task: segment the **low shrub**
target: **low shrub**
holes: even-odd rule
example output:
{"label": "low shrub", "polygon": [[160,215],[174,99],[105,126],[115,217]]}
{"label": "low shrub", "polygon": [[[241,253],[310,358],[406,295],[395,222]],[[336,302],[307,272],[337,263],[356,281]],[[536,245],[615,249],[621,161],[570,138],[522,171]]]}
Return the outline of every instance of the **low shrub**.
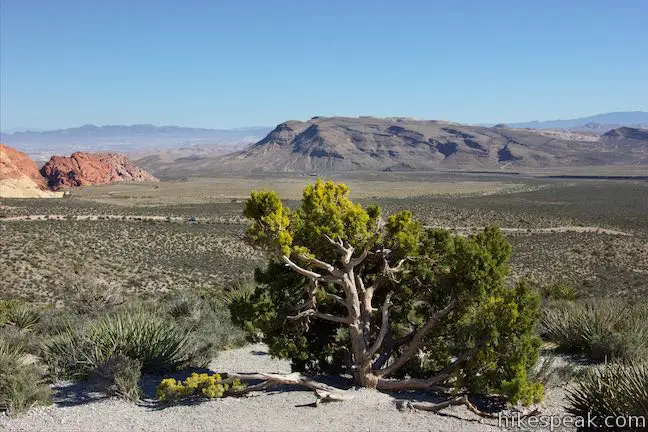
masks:
{"label": "low shrub", "polygon": [[555,302],[545,305],[542,322],[542,336],[546,339],[557,344],[560,351],[581,355],[594,361],[604,361],[614,359],[628,359],[648,357],[648,304],[644,303],[629,305],[621,301],[609,299],[603,300],[588,299],[574,302]]}
{"label": "low shrub", "polygon": [[139,382],[141,378],[141,373],[142,365],[140,361],[131,358],[119,353],[108,357],[103,363],[97,364],[95,368],[90,373],[90,380],[98,382],[107,394],[117,396],[130,401],[135,401],[140,399],[142,392]]}
{"label": "low shrub", "polygon": [[177,381],[172,378],[162,380],[157,390],[156,395],[161,402],[168,403],[174,403],[185,399],[208,398],[220,398],[224,396],[229,389],[233,393],[239,392],[247,387],[237,379],[227,383],[223,382],[220,374],[214,374],[210,375],[206,373],[199,374],[194,372],[191,376],[184,381]]}
{"label": "low shrub", "polygon": [[245,344],[245,332],[232,323],[229,312],[222,294],[207,291],[202,293],[172,293],[162,299],[161,303],[166,305],[166,311],[177,325],[190,331],[193,339],[199,348],[195,351],[194,359],[197,366],[205,366],[222,350],[241,346]]}
{"label": "low shrub", "polygon": [[51,391],[44,379],[42,370],[34,363],[30,361],[23,346],[10,343],[4,339],[0,339],[0,412],[6,412],[11,416],[27,410],[34,405],[38,404],[45,405],[51,403]]}
{"label": "low shrub", "polygon": [[577,299],[580,297],[580,293],[574,288],[568,284],[563,282],[556,282],[542,288],[542,297],[549,300],[565,300],[572,301]]}
{"label": "low shrub", "polygon": [[0,300],[0,327],[7,326],[13,326],[19,329],[25,330],[29,330],[35,327],[39,320],[39,311],[31,305],[17,300]]}
{"label": "low shrub", "polygon": [[578,381],[574,388],[568,391],[567,398],[570,405],[567,409],[573,415],[587,417],[588,415],[595,416],[600,419],[605,417],[624,418],[629,421],[640,417],[644,419],[644,423],[631,425],[623,430],[646,430],[648,419],[648,362],[644,359],[640,361],[607,364],[601,368],[593,368]]}

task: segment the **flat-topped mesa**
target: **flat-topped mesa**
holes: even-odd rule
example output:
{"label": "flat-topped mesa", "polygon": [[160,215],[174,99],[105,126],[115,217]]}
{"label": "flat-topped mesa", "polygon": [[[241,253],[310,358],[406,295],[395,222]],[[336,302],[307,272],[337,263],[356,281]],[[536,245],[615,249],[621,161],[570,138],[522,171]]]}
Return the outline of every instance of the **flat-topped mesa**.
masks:
{"label": "flat-topped mesa", "polygon": [[75,152],[70,157],[60,156],[53,156],[41,169],[41,173],[47,180],[49,187],[56,190],[62,187],[71,187],[101,184],[123,181],[158,181],[158,179],[146,171],[130,162],[126,156],[115,153],[93,153]]}

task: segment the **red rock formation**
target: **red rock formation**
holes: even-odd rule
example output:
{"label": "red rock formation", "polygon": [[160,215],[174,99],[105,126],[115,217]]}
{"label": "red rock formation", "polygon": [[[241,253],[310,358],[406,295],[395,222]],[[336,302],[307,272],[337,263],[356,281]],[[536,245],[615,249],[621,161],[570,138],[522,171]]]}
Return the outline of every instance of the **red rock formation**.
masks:
{"label": "red rock formation", "polygon": [[77,186],[101,184],[122,181],[155,181],[159,180],[146,171],[134,165],[125,156],[114,153],[93,153],[75,152],[70,157],[54,156],[41,168],[41,173],[47,180],[50,187],[55,190],[67,186]]}
{"label": "red rock formation", "polygon": [[47,190],[47,185],[38,168],[34,161],[30,159],[28,155],[13,148],[0,144],[0,180],[17,180],[24,176],[30,179],[42,190]]}

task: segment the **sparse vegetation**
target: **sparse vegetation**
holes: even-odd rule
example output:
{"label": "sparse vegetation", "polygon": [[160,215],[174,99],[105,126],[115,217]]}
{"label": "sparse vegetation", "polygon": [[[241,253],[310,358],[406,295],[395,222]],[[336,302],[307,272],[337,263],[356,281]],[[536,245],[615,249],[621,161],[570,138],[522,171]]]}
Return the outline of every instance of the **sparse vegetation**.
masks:
{"label": "sparse vegetation", "polygon": [[599,362],[613,360],[644,358],[648,357],[648,304],[644,302],[629,304],[623,301],[610,299],[588,299],[580,301],[564,301],[552,303],[544,307],[544,314],[542,322],[543,336],[547,339],[557,344],[559,349],[565,352],[583,356],[588,359]]}
{"label": "sparse vegetation", "polygon": [[[115,185],[79,190],[66,200],[2,200],[0,207],[0,269],[0,338],[4,346],[20,353],[15,373],[2,375],[2,383],[16,390],[13,402],[2,398],[2,409],[17,413],[33,404],[49,401],[47,380],[70,374],[96,384],[108,394],[132,400],[141,397],[139,384],[144,366],[139,353],[101,348],[98,356],[87,346],[77,352],[72,348],[97,335],[90,331],[113,317],[151,314],[192,341],[191,360],[180,363],[203,365],[223,349],[242,345],[246,334],[231,322],[224,303],[248,304],[257,298],[254,286],[248,284],[254,268],[264,262],[264,255],[245,244],[244,197],[252,182],[229,181],[224,191],[199,192],[191,182],[178,186],[189,195],[194,189],[198,195],[185,197],[177,204],[177,195],[159,196],[140,185]],[[352,181],[361,187],[361,204],[378,203],[388,215],[410,208],[426,229],[435,227],[448,228],[459,237],[479,233],[487,224],[503,226],[502,234],[512,246],[510,281],[526,277],[542,287],[544,323],[540,328],[547,347],[540,364],[527,371],[526,380],[554,387],[579,378],[588,370],[607,366],[572,365],[562,354],[559,361],[552,360],[553,345],[560,352],[598,362],[635,362],[647,353],[646,306],[640,300],[648,294],[648,229],[645,224],[648,202],[645,183],[536,180],[516,178],[505,180],[474,176],[467,182],[454,186],[455,177],[396,172],[393,179],[378,182],[360,176]],[[334,364],[344,369],[344,359],[333,356],[349,335],[328,331],[315,338],[313,344],[324,341],[322,355],[296,357],[296,367],[317,372],[328,370]],[[278,178],[278,185],[287,185],[286,196],[291,199],[308,179],[294,178],[286,182]],[[71,356],[45,356],[42,347],[61,342]],[[424,361],[404,367],[403,374],[418,373],[432,365]],[[264,336],[250,320],[248,338],[258,340]],[[579,227],[590,231],[560,231],[560,227]],[[629,235],[605,234],[605,229],[616,230]],[[103,333],[115,337],[114,324]],[[297,201],[284,201],[284,205],[295,207]],[[426,187],[416,191],[415,185],[424,182]],[[593,397],[581,403],[598,403]],[[603,377],[594,381],[603,387]],[[374,322],[372,336],[379,329]],[[186,222],[194,215],[197,222]]]}
{"label": "sparse vegetation", "polygon": [[6,412],[10,415],[15,415],[27,410],[34,405],[39,404],[44,405],[51,403],[51,391],[44,378],[43,372],[36,363],[30,360],[24,346],[12,341],[7,341],[4,337],[0,337],[0,412]]}
{"label": "sparse vegetation", "polygon": [[574,389],[570,390],[567,398],[570,404],[568,411],[574,415],[586,417],[595,415],[598,419],[611,418],[625,419],[627,427],[619,427],[618,430],[635,431],[646,431],[648,419],[648,364],[645,358],[629,362],[606,364],[603,368],[591,369],[578,381]]}

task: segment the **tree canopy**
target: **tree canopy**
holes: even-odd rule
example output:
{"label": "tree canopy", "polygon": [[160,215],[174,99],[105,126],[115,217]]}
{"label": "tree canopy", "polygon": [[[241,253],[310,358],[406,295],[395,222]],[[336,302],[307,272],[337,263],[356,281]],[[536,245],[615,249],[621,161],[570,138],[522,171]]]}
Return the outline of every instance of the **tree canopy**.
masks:
{"label": "tree canopy", "polygon": [[455,393],[501,394],[513,401],[534,402],[542,398],[542,385],[528,381],[527,374],[537,361],[540,342],[534,331],[539,317],[539,298],[526,283],[506,284],[511,247],[496,227],[488,227],[478,234],[461,236],[444,229],[427,228],[406,209],[383,218],[378,206],[363,207],[351,200],[347,185],[318,180],[304,189],[301,205],[295,211],[285,207],[276,192],[253,192],[246,203],[244,215],[252,221],[247,234],[251,243],[268,251],[268,265],[255,271],[256,287],[253,292],[232,302],[230,306],[234,320],[246,328],[253,337],[266,343],[274,356],[291,359],[293,370],[312,374],[350,373],[357,385],[387,390],[436,388]]}

